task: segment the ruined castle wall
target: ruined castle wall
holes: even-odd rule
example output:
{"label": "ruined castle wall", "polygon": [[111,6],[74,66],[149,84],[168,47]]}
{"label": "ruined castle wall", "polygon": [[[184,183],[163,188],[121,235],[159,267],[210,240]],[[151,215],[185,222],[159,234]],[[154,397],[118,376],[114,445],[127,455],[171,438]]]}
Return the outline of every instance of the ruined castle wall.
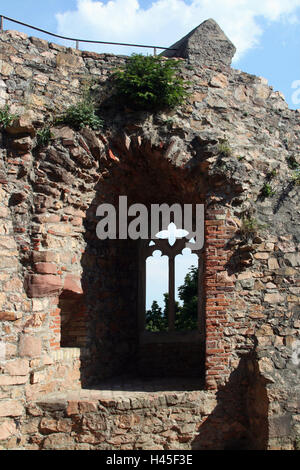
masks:
{"label": "ruined castle wall", "polygon": [[[124,194],[129,180],[136,189],[132,200],[141,203],[145,185],[139,181],[139,166],[134,162],[145,155],[145,174],[151,169],[163,175],[157,183],[161,191],[175,181],[185,202],[198,190],[199,200],[206,200],[205,274],[204,278],[206,333],[205,387],[220,394],[218,412],[222,417],[223,403],[237,390],[241,426],[247,424],[253,436],[264,422],[265,435],[260,444],[274,448],[295,448],[299,438],[299,363],[297,357],[300,326],[299,307],[299,187],[295,186],[288,158],[299,159],[300,137],[300,112],[290,110],[281,95],[268,86],[265,80],[219,64],[198,67],[182,60],[182,73],[190,82],[191,93],[185,105],[170,113],[146,114],[138,121],[131,112],[104,110],[105,129],[99,133],[84,131],[77,133],[66,127],[54,130],[54,139],[47,148],[36,148],[36,131],[49,117],[80,98],[87,83],[94,79],[98,85],[99,102],[104,102],[110,92],[109,75],[114,68],[124,62],[124,57],[101,55],[64,48],[20,33],[6,31],[0,35],[0,105],[9,104],[11,111],[22,115],[22,119],[1,135],[0,197],[1,277],[0,309],[2,352],[0,383],[0,438],[5,448],[17,446],[17,436],[24,436],[26,427],[17,430],[19,418],[30,425],[29,403],[48,393],[79,388],[88,378],[97,379],[97,368],[105,378],[121,367],[135,354],[137,344],[135,306],[138,262],[132,246],[95,246],[95,210],[99,202],[109,202],[110,187],[114,196]],[[241,233],[242,217],[250,217],[260,225],[257,235]],[[261,190],[268,181],[276,192],[272,197],[262,197]],[[124,159],[131,160],[130,178],[122,180]],[[186,167],[186,177],[176,180],[177,170]],[[63,344],[61,340],[63,324],[67,325]],[[242,392],[248,405],[243,409]],[[155,192],[149,190],[148,203]],[[243,374],[236,374],[242,363]]]}

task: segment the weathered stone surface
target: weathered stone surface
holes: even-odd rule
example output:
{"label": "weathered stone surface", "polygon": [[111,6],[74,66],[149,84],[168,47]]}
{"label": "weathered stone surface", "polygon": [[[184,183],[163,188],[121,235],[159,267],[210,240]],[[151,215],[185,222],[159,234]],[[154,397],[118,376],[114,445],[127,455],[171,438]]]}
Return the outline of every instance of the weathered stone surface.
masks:
{"label": "weathered stone surface", "polygon": [[59,258],[59,254],[51,251],[35,251],[32,253],[33,259],[33,261],[36,263],[49,263],[58,262]]}
{"label": "weathered stone surface", "polygon": [[19,352],[21,357],[27,357],[31,358],[38,357],[41,355],[42,345],[40,337],[36,337],[28,335],[22,335],[20,339],[19,346]]}
{"label": "weathered stone surface", "polygon": [[52,275],[48,274],[42,275],[29,275],[26,280],[25,288],[29,297],[34,298],[46,297],[56,295],[61,292],[62,286],[62,282],[60,276]]}
{"label": "weathered stone surface", "polygon": [[64,53],[58,53],[57,56],[56,61],[57,67],[76,68],[80,67],[83,65],[83,61],[81,57],[74,55],[76,54]]}
{"label": "weathered stone surface", "polygon": [[12,376],[0,375],[0,386],[11,386],[25,384],[27,381],[27,377],[21,376]]}
{"label": "weathered stone surface", "polygon": [[12,376],[26,376],[29,372],[29,364],[28,360],[24,359],[15,359],[17,360],[10,361],[6,363],[5,368],[5,372]]}
{"label": "weathered stone surface", "polygon": [[6,417],[13,416],[11,417],[17,416],[21,416],[23,413],[24,409],[22,403],[18,401],[14,400],[9,400],[7,401],[0,401],[0,417]]}
{"label": "weathered stone surface", "polygon": [[52,449],[61,450],[70,450],[74,448],[74,441],[72,437],[67,435],[63,433],[59,433],[57,434],[53,434],[44,439],[43,444],[43,449],[46,450],[54,450]]}
{"label": "weathered stone surface", "polygon": [[57,268],[56,264],[44,262],[45,263],[36,263],[35,266],[36,271],[41,274],[57,274]]}
{"label": "weathered stone surface", "polygon": [[12,436],[16,431],[16,424],[12,421],[5,421],[1,424],[0,425],[0,441],[3,440],[5,440]]}
{"label": "weathered stone surface", "polygon": [[84,138],[85,142],[86,142],[89,149],[93,156],[97,159],[99,159],[104,148],[104,146],[102,142],[97,138],[92,130],[87,127],[86,127],[82,129],[81,134]]}
{"label": "weathered stone surface", "polygon": [[33,137],[36,133],[36,130],[32,122],[32,117],[28,114],[22,114],[21,116],[14,120],[12,124],[10,126],[6,127],[6,132],[7,132],[12,135],[29,134]]}
{"label": "weathered stone surface", "polygon": [[236,50],[235,47],[227,37],[218,25],[212,18],[204,22],[179,41],[170,47],[172,49],[177,49],[177,51],[165,51],[161,54],[166,57],[181,57],[189,60],[193,63],[197,63],[197,65],[213,63],[219,63],[227,65],[230,65]]}
{"label": "weathered stone surface", "polygon": [[33,145],[31,137],[27,136],[28,137],[15,138],[12,142],[12,148],[18,150],[22,151],[27,152],[31,150]]}
{"label": "weathered stone surface", "polygon": [[278,293],[273,293],[275,294],[266,294],[264,298],[264,301],[270,303],[279,303],[283,302],[284,298]]}
{"label": "weathered stone surface", "polygon": [[73,292],[77,294],[82,294],[83,292],[81,284],[81,278],[78,276],[70,274],[67,274],[65,277],[64,281],[63,290],[65,292]]}
{"label": "weathered stone surface", "polygon": [[289,253],[285,255],[285,257],[289,263],[292,267],[299,266],[300,266],[300,253]]}
{"label": "weathered stone surface", "polygon": [[51,128],[51,132],[53,136],[53,139],[62,139],[62,143],[65,145],[74,145],[75,141],[75,134],[73,130],[68,127],[64,126],[63,127],[53,128]]}
{"label": "weathered stone surface", "polygon": [[15,321],[21,318],[22,317],[22,313],[20,312],[12,312],[0,311],[0,320],[5,321]]}

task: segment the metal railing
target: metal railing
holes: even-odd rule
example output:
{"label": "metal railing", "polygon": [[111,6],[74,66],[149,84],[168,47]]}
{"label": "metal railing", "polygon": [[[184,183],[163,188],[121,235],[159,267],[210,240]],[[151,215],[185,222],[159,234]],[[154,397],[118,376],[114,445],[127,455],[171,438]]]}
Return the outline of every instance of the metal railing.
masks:
{"label": "metal railing", "polygon": [[165,47],[136,44],[122,43],[114,42],[100,41],[72,38],[59,35],[42,29],[25,23],[8,17],[0,14],[0,32],[4,31],[4,19],[17,24],[21,25],[54,37],[75,42],[76,46],[76,49],[79,49],[79,44],[82,43],[101,44],[112,45],[125,46],[143,48],[149,48],[154,50],[154,56],[158,55],[157,54],[157,49],[166,50],[177,50],[177,49]]}

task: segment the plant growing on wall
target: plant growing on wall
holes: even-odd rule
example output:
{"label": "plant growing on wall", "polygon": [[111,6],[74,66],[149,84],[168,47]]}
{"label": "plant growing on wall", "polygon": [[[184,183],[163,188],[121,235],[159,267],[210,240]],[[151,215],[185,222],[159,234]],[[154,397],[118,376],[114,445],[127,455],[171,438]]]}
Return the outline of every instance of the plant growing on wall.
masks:
{"label": "plant growing on wall", "polygon": [[78,130],[86,126],[90,127],[91,129],[96,130],[100,129],[103,125],[103,121],[95,114],[95,109],[94,104],[86,100],[82,100],[76,104],[71,106],[66,110],[64,114],[56,119],[56,124],[65,124],[69,125],[75,129]]}
{"label": "plant growing on wall", "polygon": [[129,59],[124,68],[115,71],[113,75],[113,81],[115,85],[119,99],[126,105],[132,109],[153,111],[176,107],[178,105],[182,104],[187,95],[186,86],[183,79],[178,76],[179,68],[179,62],[173,59],[163,59],[159,57],[151,56],[144,56],[140,54],[133,54]]}
{"label": "plant growing on wall", "polygon": [[53,138],[53,134],[51,132],[50,128],[47,126],[46,126],[41,129],[37,131],[37,145],[41,147],[47,146],[52,138]]}
{"label": "plant growing on wall", "polygon": [[4,128],[4,129],[10,125],[17,117],[16,115],[10,113],[9,110],[9,106],[7,105],[0,109],[0,128]]}
{"label": "plant growing on wall", "polygon": [[246,241],[257,236],[260,230],[266,228],[266,226],[258,223],[257,219],[248,215],[242,218],[242,223],[240,228],[240,232],[244,240]]}
{"label": "plant growing on wall", "polygon": [[218,152],[220,157],[228,157],[232,156],[232,150],[228,141],[225,138],[218,146]]}
{"label": "plant growing on wall", "polygon": [[292,178],[293,185],[294,184],[298,186],[300,186],[300,169],[298,169],[293,173]]}
{"label": "plant growing on wall", "polygon": [[273,190],[271,185],[269,183],[265,183],[261,190],[261,196],[265,198],[269,197],[273,197],[271,196],[275,195],[275,191]]}

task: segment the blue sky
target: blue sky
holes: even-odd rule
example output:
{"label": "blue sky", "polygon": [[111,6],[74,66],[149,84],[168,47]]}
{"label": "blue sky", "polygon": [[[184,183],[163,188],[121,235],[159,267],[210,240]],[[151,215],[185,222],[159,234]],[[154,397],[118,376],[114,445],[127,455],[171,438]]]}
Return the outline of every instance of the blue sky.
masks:
{"label": "blue sky", "polygon": [[[53,32],[68,36],[119,42],[129,42],[169,46],[207,18],[213,17],[237,47],[238,52],[233,64],[235,68],[267,78],[271,86],[282,92],[291,108],[300,108],[300,101],[292,98],[295,91],[292,87],[293,82],[300,81],[300,0],[216,0],[113,0],[100,2],[96,0],[51,0],[39,2],[35,0],[0,0],[0,13]],[[136,50],[106,46],[101,49],[107,52],[129,54]],[[32,33],[20,26],[5,22],[5,29],[17,29],[42,37],[41,33]],[[90,46],[94,51],[96,46]]]}

